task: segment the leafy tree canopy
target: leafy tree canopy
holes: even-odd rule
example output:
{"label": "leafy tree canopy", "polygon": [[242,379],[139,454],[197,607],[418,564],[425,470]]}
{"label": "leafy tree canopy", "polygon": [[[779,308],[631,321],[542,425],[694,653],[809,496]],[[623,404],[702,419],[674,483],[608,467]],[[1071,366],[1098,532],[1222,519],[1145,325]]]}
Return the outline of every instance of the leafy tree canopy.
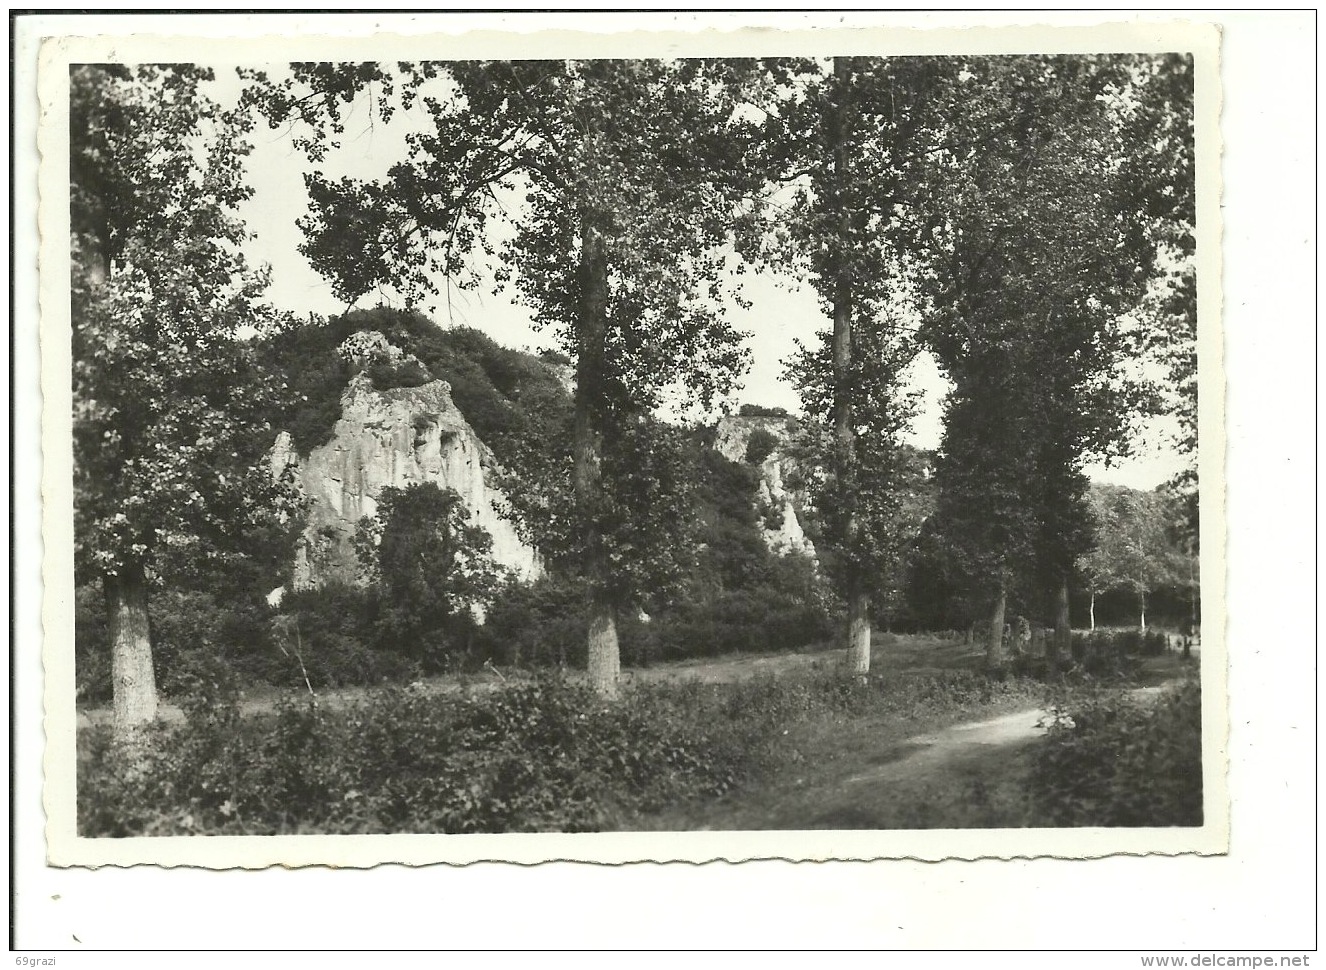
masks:
{"label": "leafy tree canopy", "polygon": [[409,139],[408,156],[380,181],[334,180],[315,172],[307,177],[314,210],[304,222],[306,255],[349,303],[379,288],[414,301],[432,293],[439,280],[458,287],[477,286],[483,266],[496,259],[499,279],[513,284],[539,324],[555,328],[573,359],[580,293],[578,254],[587,214],[604,238],[610,270],[607,397],[650,409],[664,386],[679,382],[709,401],[745,363],[738,335],[718,312],[730,265],[723,250],[751,180],[744,161],[753,130],[734,109],[748,66],[728,61],[593,60],[382,65],[294,65],[291,80],[256,86],[252,96],[276,123],[299,117],[310,124],[301,137],[319,159],[340,134],[342,106],[372,85],[380,112],[420,103],[431,113],[431,127]]}
{"label": "leafy tree canopy", "polygon": [[[1106,56],[978,59],[964,69],[972,103],[953,118],[958,127],[989,116],[1002,117],[1006,145],[999,152],[939,152],[929,162],[948,188],[931,206],[923,336],[953,382],[938,470],[943,490],[941,524],[958,570],[987,589],[1006,586],[1019,573],[1056,585],[1092,543],[1083,461],[1126,454],[1138,419],[1158,409],[1157,395],[1137,367],[1145,349],[1146,328],[1139,324],[1149,289],[1165,269],[1153,205],[1173,170],[1160,160],[1169,144],[1154,125],[1137,123],[1141,107],[1163,103],[1171,88],[1156,83],[1156,59]],[[1185,104],[1157,106],[1150,118],[1184,116]]]}
{"label": "leafy tree canopy", "polygon": [[215,558],[245,554],[249,538],[286,522],[295,510],[287,483],[272,480],[263,458],[276,433],[266,418],[283,391],[244,336],[278,329],[284,322],[260,301],[266,277],[247,268],[242,250],[246,234],[233,209],[250,193],[242,178],[247,128],[242,115],[224,110],[202,93],[211,72],[190,66],[75,66],[71,70],[71,174],[75,530],[77,558],[82,575],[115,575],[128,567],[158,574],[191,557]]}
{"label": "leafy tree canopy", "polygon": [[1185,586],[1195,579],[1196,567],[1185,552],[1175,525],[1183,516],[1180,504],[1162,491],[1140,491],[1121,486],[1096,484],[1091,487],[1089,496],[1095,528],[1095,547],[1079,559],[1078,565],[1090,589],[1096,593],[1122,589],[1135,593],[1144,593],[1169,585]]}

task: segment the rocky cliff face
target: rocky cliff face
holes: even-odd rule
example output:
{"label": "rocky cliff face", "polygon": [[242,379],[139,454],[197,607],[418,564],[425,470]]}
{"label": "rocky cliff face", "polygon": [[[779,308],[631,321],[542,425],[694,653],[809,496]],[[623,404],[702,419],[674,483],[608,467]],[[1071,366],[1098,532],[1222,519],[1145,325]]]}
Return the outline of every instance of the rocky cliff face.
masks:
{"label": "rocky cliff face", "polygon": [[520,539],[512,524],[497,511],[504,498],[492,483],[495,465],[491,451],[479,440],[451,399],[449,386],[443,381],[381,391],[375,390],[367,374],[353,376],[342,397],[342,415],[329,442],[302,458],[294,452],[289,435],[279,435],[271,460],[274,474],[289,466],[306,497],[311,500],[310,519],[297,555],[293,585],[302,588],[331,581],[356,582],[359,574],[352,542],[360,517],[374,515],[382,488],[431,482],[459,493],[474,521],[492,535],[494,561],[524,579],[534,579],[543,571],[536,551]]}
{"label": "rocky cliff face", "polygon": [[[430,482],[459,494],[474,521],[492,536],[494,562],[527,581],[543,573],[539,556],[499,511],[506,499],[494,485],[496,465],[492,452],[481,442],[453,401],[448,383],[434,379],[419,361],[393,346],[377,331],[360,331],[337,348],[355,373],[341,396],[341,414],[328,441],[304,457],[296,453],[290,435],[280,434],[271,457],[273,475],[289,469],[309,503],[309,521],[297,552],[293,583],[299,589],[335,581],[355,584],[360,576],[353,540],[362,517],[375,515],[382,489]],[[773,553],[817,554],[797,516],[805,497],[788,483],[796,464],[776,445],[760,464],[760,483],[756,503],[764,524],[763,538]],[[752,436],[761,431],[773,436],[765,445],[786,440],[788,417],[728,416],[718,423],[715,448],[732,461],[745,463]],[[371,374],[387,374],[390,382],[418,385],[376,390]]]}
{"label": "rocky cliff face", "polygon": [[[787,486],[787,478],[796,466],[783,452],[782,447],[776,447],[760,465],[761,476],[757,504],[765,514],[764,539],[770,550],[778,554],[801,553],[812,557],[816,556],[816,549],[803,530],[797,512],[805,497]],[[745,462],[751,436],[758,430],[763,430],[775,436],[781,443],[787,438],[788,417],[737,416],[729,415],[719,420],[715,448],[732,462]]]}

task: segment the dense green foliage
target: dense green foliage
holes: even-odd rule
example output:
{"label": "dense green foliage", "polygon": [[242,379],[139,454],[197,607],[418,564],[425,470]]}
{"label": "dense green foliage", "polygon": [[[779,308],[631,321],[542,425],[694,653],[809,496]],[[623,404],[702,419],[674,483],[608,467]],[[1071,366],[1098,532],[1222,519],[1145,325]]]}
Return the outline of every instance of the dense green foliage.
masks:
{"label": "dense green foliage", "polygon": [[605,827],[611,813],[655,806],[688,796],[723,793],[740,777],[751,737],[747,725],[718,724],[663,692],[639,691],[628,704],[603,705],[584,687],[552,680],[471,696],[439,697],[405,689],[386,691],[343,710],[324,711],[292,698],[273,715],[244,718],[233,705],[197,702],[183,726],[162,728],[149,765],[129,772],[100,736],[82,765],[81,789],[97,796],[81,800],[80,830],[87,835],[214,833],[587,831]]}
{"label": "dense green foliage", "polygon": [[374,603],[378,642],[414,658],[429,673],[452,666],[456,645],[472,637],[475,610],[487,607],[502,578],[491,557],[492,538],[486,530],[469,522],[469,512],[457,493],[430,482],[402,488],[386,487],[379,496],[377,516],[362,519],[354,542]]}
{"label": "dense green foliage", "polygon": [[585,644],[588,625],[583,586],[573,581],[544,577],[532,583],[513,583],[500,591],[488,613],[484,627],[484,642],[490,646],[494,662],[508,666],[530,668],[578,668],[585,663]]}
{"label": "dense green foliage", "polygon": [[756,428],[748,438],[744,459],[748,464],[759,466],[772,455],[779,445],[780,440],[778,436],[764,428]]}
{"label": "dense green foliage", "polygon": [[809,560],[796,554],[772,560],[759,579],[742,588],[720,590],[708,597],[682,601],[673,609],[657,616],[651,628],[657,658],[666,660],[698,656],[716,656],[732,652],[763,652],[801,649],[829,643],[832,636],[832,623],[839,609]]}
{"label": "dense green foliage", "polygon": [[1179,647],[1183,641],[1158,630],[1142,631],[1135,628],[1111,629],[1099,628],[1091,631],[1072,631],[1069,655],[1061,659],[1058,671],[1050,670],[1048,657],[1043,653],[1037,655],[1015,649],[1010,667],[1015,673],[1040,679],[1052,679],[1058,682],[1109,682],[1119,684],[1135,682],[1144,658],[1161,656],[1172,646]]}
{"label": "dense green foliage", "polygon": [[1092,631],[1074,631],[1072,655],[1077,660],[1087,660],[1095,656],[1118,656],[1123,657],[1156,656],[1164,652],[1168,644],[1168,635],[1160,631],[1144,631],[1137,629],[1110,630],[1100,629]]}
{"label": "dense green foliage", "polygon": [[273,713],[242,715],[235,704],[198,694],[187,702],[184,723],[160,727],[145,759],[131,769],[103,731],[90,732],[79,767],[79,834],[86,836],[301,833],[578,831],[628,827],[636,816],[690,799],[719,796],[752,778],[777,770],[797,755],[786,739],[787,728],[813,718],[863,715],[934,718],[974,712],[1002,698],[1036,696],[1036,687],[954,671],[949,675],[895,681],[846,679],[830,674],[719,685],[690,684],[633,688],[623,704],[605,704],[583,686],[553,678],[476,693],[443,695],[392,688],[333,709],[291,695]]}
{"label": "dense green foliage", "polygon": [[75,530],[78,572],[88,578],[170,570],[165,558],[187,551],[211,558],[244,557],[250,532],[267,529],[290,508],[287,489],[272,480],[262,460],[276,432],[265,419],[281,390],[252,347],[237,337],[245,327],[270,332],[284,322],[259,300],[266,278],[247,267],[241,251],[246,232],[233,210],[251,193],[243,177],[246,129],[239,118],[202,96],[212,72],[187,66],[124,68],[84,65],[71,71],[71,171]]}
{"label": "dense green foliage", "polygon": [[[693,477],[686,529],[692,530],[699,550],[674,576],[673,583],[641,601],[649,622],[631,613],[618,617],[622,656],[630,664],[741,652],[800,648],[827,640],[837,606],[809,559],[771,554],[761,535],[763,524],[755,504],[759,472],[748,464],[730,461],[708,445],[708,434],[692,435],[685,444],[684,463]],[[532,585],[515,584],[498,594],[481,637],[496,662],[578,666],[584,659],[583,639],[589,623],[581,581],[573,573],[552,575]]]}
{"label": "dense green foliage", "polygon": [[[272,636],[270,609],[259,594],[172,587],[154,593],[151,620],[155,682],[167,698],[178,698],[194,678],[201,677],[228,683],[293,685],[299,682],[297,665],[282,655]],[[75,663],[77,695],[81,703],[102,705],[111,699],[112,677],[104,598],[93,584],[76,589],[75,626]],[[366,683],[371,681],[354,679],[346,682]],[[337,682],[322,678],[318,683]]]}
{"label": "dense green foliage", "polygon": [[[266,351],[285,375],[297,403],[284,418],[300,454],[328,441],[340,412],[340,399],[352,371],[336,350],[352,333],[376,330],[391,344],[421,362],[433,379],[445,380],[451,388],[452,399],[481,440],[491,447],[504,466],[520,469],[523,450],[549,437],[569,451],[570,396],[548,364],[531,354],[505,348],[477,330],[462,327],[442,328],[418,312],[381,307],[370,310],[354,310],[329,320],[314,319],[271,340]],[[419,374],[370,374],[377,389],[417,384]]]}
{"label": "dense green foliage", "polygon": [[[405,681],[421,674],[420,648],[414,643],[379,637],[375,594],[367,588],[330,583],[319,588],[287,592],[281,603],[279,614],[271,615],[270,655],[280,658],[280,665],[266,683],[285,688],[307,686],[314,689]],[[437,632],[424,639],[424,643],[446,643]]]}
{"label": "dense green foliage", "polygon": [[[942,489],[935,535],[947,561],[949,581],[975,606],[1018,596],[1036,616],[1056,614],[1065,633],[1064,593],[1077,559],[1091,550],[1094,539],[1084,462],[1127,453],[1139,417],[1157,405],[1155,394],[1133,365],[1144,353],[1136,316],[1144,312],[1150,287],[1165,271],[1151,195],[1169,188],[1165,141],[1138,119],[1137,105],[1166,105],[1162,113],[1179,118],[1192,109],[1182,101],[1165,101],[1175,90],[1155,70],[1161,58],[993,58],[974,68],[979,84],[953,120],[958,130],[981,137],[990,118],[1003,118],[1008,146],[999,152],[934,156],[933,166],[945,174],[946,191],[933,201],[937,222],[933,250],[940,271],[925,284],[932,296],[921,334],[954,385],[946,403],[945,430],[936,472]],[[997,640],[991,640],[991,660],[998,657]]]}
{"label": "dense green foliage", "polygon": [[1028,793],[1044,825],[1138,826],[1197,826],[1203,821],[1201,690],[1197,682],[1187,682],[1156,697],[1121,695],[1117,693],[1080,693],[1066,697],[1053,710],[1046,744],[1036,753]]}

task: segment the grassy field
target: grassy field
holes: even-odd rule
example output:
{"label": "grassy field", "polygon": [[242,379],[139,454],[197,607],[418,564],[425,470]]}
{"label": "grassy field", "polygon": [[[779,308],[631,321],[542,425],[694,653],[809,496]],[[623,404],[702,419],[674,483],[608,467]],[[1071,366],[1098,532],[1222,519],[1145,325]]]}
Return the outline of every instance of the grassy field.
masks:
{"label": "grassy field", "polygon": [[954,718],[934,718],[930,730],[918,732],[915,720],[873,716],[828,718],[797,726],[787,737],[786,770],[711,802],[681,804],[639,820],[641,828],[666,831],[711,830],[909,829],[930,828],[1017,827],[1028,824],[1030,815],[1024,797],[1029,751],[1042,734],[1040,709],[1015,696],[987,707],[987,714],[1011,707],[1012,711],[969,723],[967,713],[957,714],[958,724],[943,725]]}
{"label": "grassy field", "polygon": [[[1037,757],[1046,744],[1049,706],[1062,702],[1060,691],[1020,685],[1006,694],[963,705],[901,715],[895,710],[815,717],[788,728],[779,769],[719,799],[675,805],[636,821],[639,828],[664,831],[709,830],[913,829],[1038,826],[1051,823],[1032,798],[1030,779]],[[980,670],[982,653],[959,641],[895,636],[875,659],[878,674],[905,682],[954,670]],[[1196,665],[1169,653],[1143,660],[1127,683],[1104,691],[1136,701],[1155,700],[1169,686],[1195,676]]]}
{"label": "grassy field", "polygon": [[[660,663],[648,667],[622,670],[623,686],[680,683],[724,684],[764,677],[783,677],[840,670],[845,661],[846,651],[816,645],[802,652],[751,654]],[[979,669],[984,655],[979,648],[961,642],[926,635],[904,636],[875,632],[875,647],[874,668],[879,677],[899,673],[914,675]],[[532,681],[541,675],[536,671],[487,668],[478,672],[435,676],[417,682],[413,689],[427,696],[452,696],[467,692],[483,692]],[[341,710],[363,699],[372,688],[350,687],[316,690],[318,705],[329,710]],[[260,686],[245,690],[239,706],[247,714],[270,712],[286,692]],[[78,722],[80,727],[109,724],[112,710],[105,704],[79,707]],[[160,704],[159,715],[166,722],[178,722],[184,716],[180,705],[168,702]],[[580,671],[566,671],[567,679],[575,683],[584,679]]]}

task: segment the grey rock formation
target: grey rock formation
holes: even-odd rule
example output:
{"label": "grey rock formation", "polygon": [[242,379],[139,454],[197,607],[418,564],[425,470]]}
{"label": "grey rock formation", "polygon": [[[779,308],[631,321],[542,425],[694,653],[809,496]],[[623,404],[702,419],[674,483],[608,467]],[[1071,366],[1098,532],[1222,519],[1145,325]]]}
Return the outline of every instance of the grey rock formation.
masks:
{"label": "grey rock formation", "polygon": [[288,433],[279,435],[271,460],[274,475],[289,466],[304,495],[310,500],[310,519],[297,555],[294,579],[296,589],[333,581],[358,582],[358,566],[352,542],[360,517],[374,515],[382,488],[431,482],[459,493],[474,521],[492,535],[494,561],[524,579],[534,579],[543,571],[537,552],[520,538],[511,522],[497,511],[505,499],[492,483],[495,464],[492,453],[477,437],[451,399],[448,383],[438,380],[415,387],[376,391],[365,373],[353,377],[342,396],[342,413],[330,441],[303,458],[295,453]]}
{"label": "grey rock formation", "polygon": [[[507,500],[494,483],[496,464],[492,451],[482,443],[454,403],[447,382],[436,380],[415,386],[376,391],[366,371],[373,362],[397,365],[411,361],[376,332],[354,334],[339,350],[358,371],[341,396],[341,414],[330,440],[303,457],[295,452],[290,435],[280,433],[270,459],[274,476],[289,468],[309,504],[309,522],[297,551],[293,587],[305,588],[333,581],[356,583],[360,579],[353,541],[361,517],[375,515],[382,489],[431,482],[459,493],[473,520],[492,535],[494,561],[525,581],[535,579],[544,571],[537,551],[520,538],[512,523],[499,512]],[[763,538],[773,553],[817,555],[803,529],[797,514],[806,497],[787,486],[787,477],[796,464],[777,447],[761,464],[757,502],[765,523]],[[716,448],[731,461],[744,462],[751,436],[760,428],[785,441],[789,418],[727,416],[718,423]]]}
{"label": "grey rock formation", "polygon": [[[773,515],[766,517],[766,523],[770,520],[777,522],[777,528],[765,528],[762,535],[769,549],[778,554],[799,553],[815,557],[816,549],[803,530],[797,510],[804,503],[804,496],[787,487],[786,478],[796,465],[779,447],[775,449],[760,465],[761,477],[757,502],[763,510],[771,510]],[[751,436],[757,430],[762,429],[772,434],[782,442],[786,440],[789,418],[728,415],[719,420],[715,448],[732,462],[745,462]]]}

